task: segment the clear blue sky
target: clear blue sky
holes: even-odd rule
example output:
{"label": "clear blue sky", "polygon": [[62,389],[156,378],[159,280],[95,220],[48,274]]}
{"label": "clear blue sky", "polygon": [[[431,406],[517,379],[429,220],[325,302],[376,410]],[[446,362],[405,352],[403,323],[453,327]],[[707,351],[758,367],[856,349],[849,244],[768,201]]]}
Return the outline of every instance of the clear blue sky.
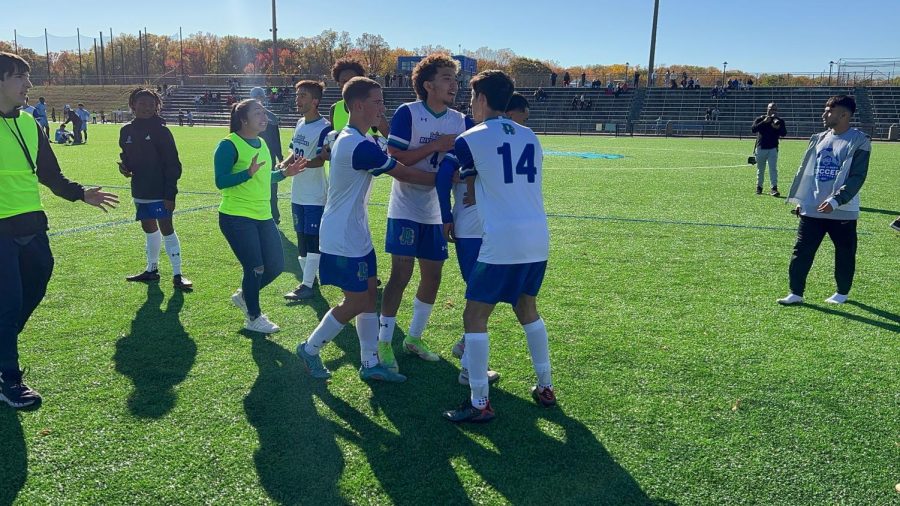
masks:
{"label": "clear blue sky", "polygon": [[[327,29],[349,32],[354,38],[365,32],[381,34],[392,47],[411,48],[427,44],[439,44],[451,49],[508,48],[523,56],[555,60],[565,66],[597,63],[606,64],[627,62],[648,65],[653,0],[519,0],[458,0],[446,2],[343,0],[340,15],[315,12],[316,2],[304,0],[277,0],[279,37],[311,36]],[[900,5],[894,0],[661,0],[656,64],[720,65],[727,60],[730,68],[769,72],[816,72],[828,69],[828,61],[840,58],[879,58],[900,57],[897,35],[900,24]],[[52,35],[74,35],[76,26],[93,38],[99,30],[134,33],[146,26],[152,34],[176,34],[180,25],[186,33],[205,32],[270,38],[271,14],[268,0],[150,0],[145,2],[101,0],[38,2],[31,0],[3,0],[0,39],[12,40],[14,28],[20,35],[41,36],[45,27]]]}

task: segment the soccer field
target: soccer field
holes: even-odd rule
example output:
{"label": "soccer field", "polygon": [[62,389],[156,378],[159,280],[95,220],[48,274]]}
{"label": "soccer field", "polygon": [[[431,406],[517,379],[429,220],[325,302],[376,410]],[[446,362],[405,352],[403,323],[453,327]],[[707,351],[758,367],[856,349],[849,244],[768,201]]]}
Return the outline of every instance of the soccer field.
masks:
{"label": "soccer field", "polygon": [[[538,306],[548,326],[557,408],[537,407],[528,394],[534,379],[523,332],[508,306],[499,306],[491,321],[491,365],[503,378],[490,390],[497,420],[484,426],[454,426],[439,415],[469,395],[457,382],[458,363],[449,350],[462,333],[463,286],[453,254],[445,267],[442,287],[424,338],[443,354],[441,362],[425,362],[398,351],[411,314],[414,287],[406,290],[394,340],[404,384],[368,384],[358,380],[358,340],[351,324],[322,353],[334,376],[329,385],[308,377],[294,351],[341,293],[328,286],[309,304],[286,304],[281,295],[298,284],[296,236],[290,223],[289,181],[281,183],[285,272],[260,294],[262,308],[283,330],[267,338],[243,331],[243,317],[228,298],[240,282],[241,269],[218,228],[211,153],[227,129],[172,127],[184,166],[175,224],[182,243],[185,275],[196,283],[192,294],[172,290],[168,258],[162,253],[160,284],[129,284],[123,278],[144,268],[144,241],[125,180],[116,170],[118,127],[91,125],[89,145],[53,147],[67,176],[82,183],[100,185],[122,196],[122,206],[106,215],[82,203],[67,203],[42,188],[57,263],[47,296],[20,337],[21,361],[31,368],[26,380],[46,399],[40,410],[19,412],[0,405],[0,504],[261,504],[652,504],[897,504],[900,471],[900,235],[887,227],[900,213],[900,144],[874,143],[868,180],[862,190],[857,273],[850,302],[839,307],[822,303],[834,290],[832,245],[825,240],[809,277],[805,306],[781,308],[774,300],[787,293],[787,268],[798,224],[783,198],[755,195],[755,168],[745,164],[754,142],[745,140],[582,137],[544,137],[544,193],[551,234],[551,255]],[[381,279],[387,280],[391,263],[383,248],[390,177],[376,178],[370,214]],[[807,142],[785,141],[779,158],[781,191],[786,194]]]}

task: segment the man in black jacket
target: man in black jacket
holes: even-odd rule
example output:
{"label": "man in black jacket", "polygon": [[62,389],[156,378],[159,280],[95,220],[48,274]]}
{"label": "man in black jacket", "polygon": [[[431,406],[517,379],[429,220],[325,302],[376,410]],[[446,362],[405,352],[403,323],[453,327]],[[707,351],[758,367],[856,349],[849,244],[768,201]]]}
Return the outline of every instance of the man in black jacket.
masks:
{"label": "man in black jacket", "polygon": [[[266,112],[268,119],[268,124],[265,131],[259,135],[266,143],[269,149],[272,158],[269,166],[274,167],[276,163],[283,160],[283,155],[279,131],[279,117],[267,109]],[[277,224],[280,223],[280,214],[278,208],[277,199],[278,187],[277,183],[273,183],[271,189],[271,207],[273,218]],[[257,100],[264,106],[265,96],[265,90],[260,87],[254,87],[250,92],[250,98]]]}
{"label": "man in black jacket", "polygon": [[0,400],[15,408],[24,408],[41,402],[40,395],[24,383],[18,355],[18,338],[29,318],[44,297],[54,264],[47,234],[47,218],[41,207],[38,183],[48,186],[53,193],[70,201],[82,200],[105,211],[118,203],[117,197],[98,188],[86,189],[63,175],[44,131],[30,114],[19,112],[32,85],[29,78],[30,65],[18,55],[0,52],[0,123],[0,170],[3,174],[4,185],[0,185],[0,295]]}
{"label": "man in black jacket", "polygon": [[769,103],[767,107],[767,113],[755,119],[751,128],[752,132],[757,134],[757,143],[755,153],[757,164],[757,177],[756,194],[761,194],[766,165],[768,162],[771,187],[771,195],[776,197],[780,196],[777,184],[778,175],[777,170],[777,165],[779,138],[787,135],[785,123],[777,114],[777,107],[775,103]]}

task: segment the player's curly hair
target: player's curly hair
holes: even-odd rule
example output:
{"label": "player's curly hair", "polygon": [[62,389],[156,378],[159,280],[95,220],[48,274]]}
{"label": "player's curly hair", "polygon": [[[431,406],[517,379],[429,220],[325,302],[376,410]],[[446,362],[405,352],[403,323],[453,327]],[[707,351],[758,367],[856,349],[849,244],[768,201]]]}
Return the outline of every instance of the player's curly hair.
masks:
{"label": "player's curly hair", "polygon": [[335,81],[337,81],[341,73],[347,70],[351,70],[358,76],[365,76],[366,72],[364,66],[356,59],[350,57],[346,57],[337,60],[332,67],[332,76]]}
{"label": "player's curly hair", "polygon": [[128,103],[130,108],[134,110],[137,100],[142,97],[149,97],[155,101],[157,113],[162,109],[162,98],[157,92],[151,89],[143,87],[137,87],[129,94]]}
{"label": "player's curly hair", "polygon": [[459,68],[459,63],[448,54],[444,53],[434,53],[427,56],[417,63],[412,72],[412,79],[417,97],[423,101],[427,100],[427,91],[424,86],[425,82],[433,80],[440,68],[453,68],[458,74]]}

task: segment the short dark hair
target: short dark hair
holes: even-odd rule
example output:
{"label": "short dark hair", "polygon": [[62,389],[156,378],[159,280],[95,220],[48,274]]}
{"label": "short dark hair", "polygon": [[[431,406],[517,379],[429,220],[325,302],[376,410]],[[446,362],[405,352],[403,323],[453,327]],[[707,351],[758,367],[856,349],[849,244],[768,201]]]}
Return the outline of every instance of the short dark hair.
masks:
{"label": "short dark hair", "polygon": [[359,76],[365,76],[365,69],[359,61],[353,58],[346,57],[340,59],[335,62],[332,68],[332,76],[335,81],[337,81],[341,73],[347,70],[351,70]]}
{"label": "short dark hair", "polygon": [[845,108],[850,111],[851,115],[855,113],[856,109],[856,103],[853,97],[845,95],[832,96],[832,97],[828,99],[825,105],[826,107],[833,108],[837,106]]}
{"label": "short dark hair", "polygon": [[354,102],[367,99],[371,91],[375,89],[380,89],[381,85],[377,82],[366,77],[358,76],[348,81],[343,88],[342,93],[342,97],[349,109]]}
{"label": "short dark hair", "polygon": [[484,95],[490,108],[496,111],[506,111],[507,106],[515,90],[515,85],[513,80],[505,72],[498,70],[485,70],[476,75],[470,82],[473,91],[473,95]]}
{"label": "short dark hair", "polygon": [[321,100],[325,87],[323,83],[317,81],[309,80],[303,80],[295,83],[295,90],[299,92],[301,88],[305,89],[316,99]]}
{"label": "short dark hair", "polygon": [[530,107],[529,103],[524,95],[523,95],[518,92],[514,92],[507,105],[505,112],[516,111],[521,111],[523,112]]}
{"label": "short dark hair", "polygon": [[5,52],[0,52],[0,81],[4,80],[9,76],[19,73],[26,73],[30,72],[30,66],[26,60],[16,54]]}
{"label": "short dark hair", "polygon": [[[162,107],[162,100],[160,96],[156,91],[143,87],[137,87],[129,95],[128,101],[129,107],[133,110],[138,99],[142,97],[149,97],[154,100],[158,112]],[[78,105],[82,107],[82,104]]]}
{"label": "short dark hair", "polygon": [[416,64],[412,72],[412,79],[417,97],[421,100],[427,100],[427,91],[424,86],[425,82],[430,81],[434,79],[439,69],[444,68],[453,68],[455,72],[459,72],[459,63],[448,54],[444,53],[434,53],[427,56]]}
{"label": "short dark hair", "polygon": [[242,127],[243,120],[247,119],[248,115],[248,111],[250,107],[255,104],[260,105],[257,100],[248,98],[240,101],[232,105],[230,112],[229,130],[231,133],[238,132]]}

